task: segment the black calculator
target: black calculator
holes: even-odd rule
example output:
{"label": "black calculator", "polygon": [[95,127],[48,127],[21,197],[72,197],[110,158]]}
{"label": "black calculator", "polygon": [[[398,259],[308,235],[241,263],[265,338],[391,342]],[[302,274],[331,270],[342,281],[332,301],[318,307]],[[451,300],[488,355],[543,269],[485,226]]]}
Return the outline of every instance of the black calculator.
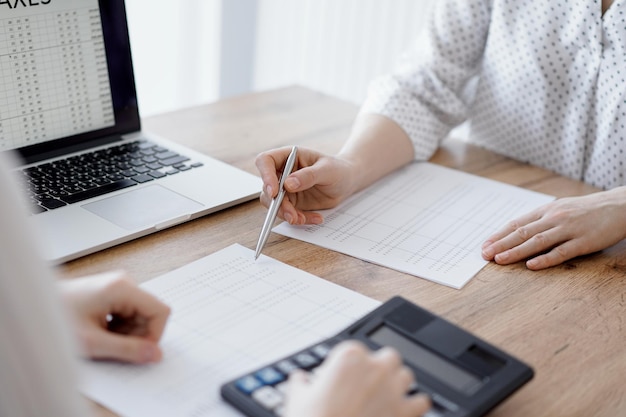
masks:
{"label": "black calculator", "polygon": [[282,415],[288,374],[295,369],[313,370],[322,363],[333,346],[345,340],[354,339],[363,343],[373,350],[386,346],[394,347],[402,356],[405,364],[413,370],[418,382],[411,393],[422,392],[430,396],[433,406],[424,417],[469,417],[482,416],[504,400],[532,378],[534,374],[532,368],[519,360],[457,326],[400,297],[394,297],[334,336],[250,372],[222,385],[221,394],[224,399],[246,415],[252,417],[276,417]]}

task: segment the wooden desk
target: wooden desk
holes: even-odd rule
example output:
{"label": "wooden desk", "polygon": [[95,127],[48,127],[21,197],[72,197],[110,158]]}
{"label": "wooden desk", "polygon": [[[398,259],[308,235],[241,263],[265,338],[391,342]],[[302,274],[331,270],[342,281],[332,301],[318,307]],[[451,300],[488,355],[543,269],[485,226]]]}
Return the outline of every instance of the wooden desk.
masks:
{"label": "wooden desk", "polygon": [[[537,373],[533,381],[492,412],[491,416],[626,416],[626,240],[602,252],[580,258],[542,272],[528,271],[522,263],[509,266],[488,265],[461,290],[455,290],[312,245],[272,234],[264,253],[288,264],[382,301],[400,294],[460,325],[531,364]],[[339,149],[346,138],[357,111],[357,106],[303,88],[289,87],[174,112],[144,120],[145,129],[176,140],[255,174],[254,158],[257,153],[278,146],[295,144],[333,153]],[[256,200],[74,261],[62,267],[68,276],[90,274],[118,268],[126,269],[140,283],[235,243],[254,249],[266,211]],[[447,140],[433,158],[433,162],[522,187],[558,196],[579,195],[596,191],[591,187],[455,140]],[[98,415],[114,415],[98,406]]]}

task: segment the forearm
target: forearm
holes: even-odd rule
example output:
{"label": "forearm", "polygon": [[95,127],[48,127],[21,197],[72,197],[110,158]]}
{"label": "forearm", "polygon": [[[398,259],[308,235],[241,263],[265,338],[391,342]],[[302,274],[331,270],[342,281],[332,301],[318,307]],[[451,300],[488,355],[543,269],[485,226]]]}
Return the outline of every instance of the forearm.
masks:
{"label": "forearm", "polygon": [[385,116],[371,113],[361,113],[354,124],[350,136],[337,156],[343,159],[349,161],[353,167],[352,193],[358,191],[368,186],[379,179],[413,160],[414,156],[414,150],[413,145],[409,137],[399,125]]}
{"label": "forearm", "polygon": [[604,193],[606,196],[606,203],[615,206],[615,216],[613,219],[615,223],[615,227],[620,228],[621,232],[622,239],[626,239],[626,186],[621,186],[607,191]]}

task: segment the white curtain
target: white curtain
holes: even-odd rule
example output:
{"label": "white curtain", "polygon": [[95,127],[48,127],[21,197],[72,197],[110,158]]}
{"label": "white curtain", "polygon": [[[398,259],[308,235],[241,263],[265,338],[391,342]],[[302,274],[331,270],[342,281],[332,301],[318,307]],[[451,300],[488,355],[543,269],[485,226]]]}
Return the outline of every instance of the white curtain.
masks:
{"label": "white curtain", "polygon": [[159,0],[126,0],[126,5],[140,111],[141,115],[145,116],[208,102],[218,98],[221,6],[221,0],[185,0],[181,1]]}
{"label": "white curtain", "polygon": [[435,0],[259,0],[254,87],[260,90],[288,84],[301,84],[356,103],[361,103],[365,97],[367,86],[372,78],[390,70],[401,53],[417,39],[425,24],[429,9]]}
{"label": "white curtain", "polygon": [[[375,76],[390,70],[398,57],[421,32],[433,0],[185,0],[181,1],[159,0],[126,0],[141,116],[145,116],[216,100],[227,83],[230,90],[244,89],[263,90],[295,84],[303,85],[360,104],[365,96],[368,83]],[[221,63],[223,48],[240,56]],[[256,28],[249,34],[251,22],[249,14],[244,13],[247,9],[256,14]],[[237,62],[252,66],[248,71],[240,71]],[[226,1],[239,7],[223,8]],[[222,25],[229,25],[225,32]],[[248,38],[254,38],[251,46]],[[220,73],[226,74],[220,81]]]}

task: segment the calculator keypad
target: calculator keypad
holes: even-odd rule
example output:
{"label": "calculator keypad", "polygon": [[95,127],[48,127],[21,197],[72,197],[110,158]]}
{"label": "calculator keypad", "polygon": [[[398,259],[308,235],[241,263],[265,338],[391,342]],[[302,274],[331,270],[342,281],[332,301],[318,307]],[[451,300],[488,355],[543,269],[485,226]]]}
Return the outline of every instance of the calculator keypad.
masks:
{"label": "calculator keypad", "polygon": [[[312,375],[316,373],[318,367],[324,360],[336,342],[332,341],[326,341],[263,368],[236,380],[235,385],[239,391],[248,396],[262,407],[279,417],[284,414],[284,402],[287,392],[288,383],[287,379],[289,374],[296,369],[302,369]],[[443,417],[458,408],[455,404],[448,401],[439,396],[435,395],[433,399],[433,406],[423,417]],[[418,384],[414,383],[407,394],[414,394],[421,391]],[[443,406],[442,404],[448,405],[448,407]]]}
{"label": "calculator keypad", "polygon": [[251,397],[253,400],[264,408],[273,412],[278,416],[282,416],[287,386],[287,380],[289,373],[297,369],[302,369],[306,371],[310,371],[320,365],[326,357],[332,347],[329,343],[323,343],[301,352],[293,356],[280,361],[241,378],[235,382],[235,386],[243,393]]}

